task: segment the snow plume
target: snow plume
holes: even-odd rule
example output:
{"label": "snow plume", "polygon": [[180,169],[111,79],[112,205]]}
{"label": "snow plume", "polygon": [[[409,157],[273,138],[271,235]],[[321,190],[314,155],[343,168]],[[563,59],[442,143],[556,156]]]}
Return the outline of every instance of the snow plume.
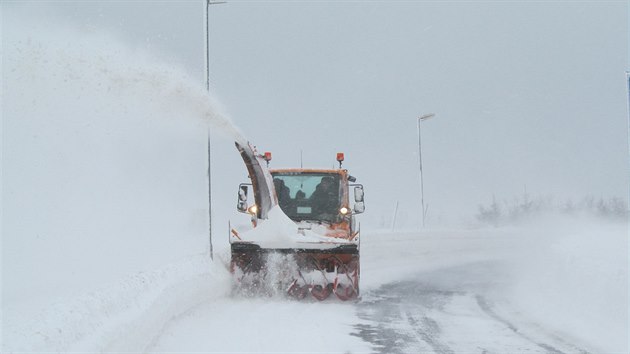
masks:
{"label": "snow plume", "polygon": [[[1,351],[22,350],[68,350],[77,345],[81,348],[106,348],[109,343],[80,344],[94,336],[104,338],[103,331],[145,311],[148,303],[165,299],[173,303],[181,299],[180,293],[173,295],[171,289],[188,286],[179,282],[193,282],[192,287],[205,286],[193,280],[207,276],[216,280],[213,293],[220,297],[230,284],[221,281],[219,265],[188,261],[208,248],[207,163],[206,137],[208,129],[242,141],[240,132],[221,110],[217,101],[198,84],[176,69],[159,64],[147,54],[132,50],[108,35],[61,29],[19,17],[3,7],[2,64],[2,313],[3,341]],[[208,291],[190,288],[195,297],[188,306]],[[164,264],[179,264],[162,272]]]}
{"label": "snow plume", "polygon": [[32,97],[19,113],[29,113],[29,105],[38,103],[38,97],[44,96],[59,102],[59,105],[46,107],[48,114],[67,113],[67,107],[60,107],[64,103],[74,108],[71,113],[75,115],[92,116],[97,109],[111,114],[119,114],[135,107],[153,106],[175,121],[185,119],[197,119],[209,125],[211,130],[225,135],[239,142],[246,142],[240,130],[224,112],[223,108],[216,98],[207,92],[198,79],[192,79],[176,68],[159,63],[148,53],[128,48],[111,36],[101,33],[81,34],[68,29],[38,29],[38,25],[28,21],[18,24],[15,18],[6,15],[9,27],[25,29],[3,39],[3,50],[5,54],[3,68],[4,91],[8,93],[17,89],[20,93],[27,93]]}
{"label": "snow plume", "polygon": [[265,255],[263,259],[264,265],[263,269],[259,272],[252,272],[245,274],[239,269],[236,270],[235,277],[239,278],[238,284],[234,289],[233,295],[237,298],[241,297],[248,298],[252,298],[264,296],[273,297],[279,300],[286,300],[286,291],[291,286],[292,280],[297,278],[299,273],[298,266],[293,255],[273,252]]}

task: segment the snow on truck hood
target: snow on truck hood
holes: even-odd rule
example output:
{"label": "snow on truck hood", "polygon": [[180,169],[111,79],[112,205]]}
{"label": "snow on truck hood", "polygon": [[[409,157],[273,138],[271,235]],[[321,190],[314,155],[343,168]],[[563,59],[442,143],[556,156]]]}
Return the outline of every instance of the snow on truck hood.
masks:
{"label": "snow on truck hood", "polygon": [[268,211],[268,219],[258,221],[258,226],[246,232],[239,233],[239,239],[231,234],[231,242],[239,241],[256,244],[263,248],[288,249],[286,248],[328,249],[336,247],[343,244],[353,244],[356,243],[345,239],[328,237],[317,233],[309,229],[302,228],[292,220],[277,205]]}

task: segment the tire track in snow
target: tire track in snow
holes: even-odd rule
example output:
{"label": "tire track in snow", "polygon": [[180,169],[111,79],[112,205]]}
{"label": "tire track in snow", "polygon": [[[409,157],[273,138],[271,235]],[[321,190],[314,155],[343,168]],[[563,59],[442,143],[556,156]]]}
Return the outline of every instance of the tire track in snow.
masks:
{"label": "tire track in snow", "polygon": [[437,353],[454,354],[454,351],[449,348],[449,347],[438,340],[440,332],[439,324],[434,320],[425,316],[419,322],[411,313],[406,313],[407,319],[412,328],[417,334],[421,340],[425,342]]}
{"label": "tire track in snow", "polygon": [[[563,354],[565,352],[557,348],[553,345],[539,342],[520,331],[518,327],[506,319],[498,315],[492,308],[488,301],[482,295],[476,295],[475,297],[478,305],[486,314],[497,321],[502,323],[516,334],[544,349],[547,353]],[[589,352],[579,348],[555,336],[552,336],[554,340],[562,344],[566,347],[568,347],[570,353],[590,354]]]}
{"label": "tire track in snow", "polygon": [[[440,339],[441,329],[439,322],[430,316],[425,309],[432,308],[441,308],[448,303],[450,297],[458,295],[458,292],[423,289],[421,284],[413,282],[401,282],[392,284],[388,284],[377,290],[367,294],[363,297],[370,300],[360,302],[357,306],[358,317],[368,322],[354,326],[359,332],[350,334],[357,336],[372,344],[377,353],[407,353],[412,352],[452,354],[456,352]],[[418,303],[417,299],[421,299]]]}
{"label": "tire track in snow", "polygon": [[503,315],[499,315],[485,295],[500,286],[501,280],[496,270],[498,264],[476,263],[468,265],[422,274],[414,281],[408,281],[386,284],[375,290],[364,293],[363,300],[357,304],[357,313],[362,322],[356,325],[354,335],[371,344],[376,353],[398,353],[415,352],[449,354],[462,352],[489,353],[521,352],[562,354],[567,353],[589,353],[572,344],[566,339],[530,324],[522,324]]}

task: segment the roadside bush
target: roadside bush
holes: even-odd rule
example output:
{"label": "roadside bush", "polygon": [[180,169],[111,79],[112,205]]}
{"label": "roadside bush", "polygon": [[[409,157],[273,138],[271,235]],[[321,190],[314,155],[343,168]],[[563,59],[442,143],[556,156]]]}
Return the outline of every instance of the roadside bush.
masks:
{"label": "roadside bush", "polygon": [[626,203],[623,199],[615,197],[608,199],[587,196],[583,198],[577,203],[570,199],[560,202],[556,202],[551,196],[544,197],[540,196],[533,199],[526,193],[519,197],[513,198],[511,202],[504,200],[499,204],[493,194],[492,201],[488,206],[479,204],[476,219],[480,222],[496,226],[503,225],[551,213],[559,213],[569,215],[590,215],[611,220],[618,220],[620,221],[628,219],[628,211]]}

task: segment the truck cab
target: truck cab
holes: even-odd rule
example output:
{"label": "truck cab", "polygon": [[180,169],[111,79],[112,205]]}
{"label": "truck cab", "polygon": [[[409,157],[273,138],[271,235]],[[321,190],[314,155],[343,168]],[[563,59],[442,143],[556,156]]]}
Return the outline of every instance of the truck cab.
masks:
{"label": "truck cab", "polygon": [[[316,224],[325,225],[329,230],[326,235],[350,239],[357,231],[355,215],[364,211],[364,207],[362,198],[363,188],[360,184],[352,185],[350,181],[357,181],[344,169],[327,170],[309,169],[272,169],[271,172],[279,206],[288,217],[299,225]],[[359,198],[355,198],[355,203],[351,209],[349,193],[351,187],[356,188],[354,193]]]}
{"label": "truck cab", "polygon": [[[309,293],[318,300],[323,300],[333,293],[341,300],[357,299],[359,294],[360,264],[359,260],[360,242],[360,228],[355,216],[365,211],[363,187],[346,169],[342,169],[343,154],[337,154],[339,169],[268,169],[271,153],[258,154],[253,146],[236,143],[248,171],[251,183],[241,183],[238,191],[237,210],[250,216],[253,228],[249,230],[237,230],[230,226],[231,261],[231,271],[234,276],[234,288],[249,292],[264,289],[268,292],[269,279],[276,289],[285,289],[288,295],[302,299]],[[250,188],[254,196],[253,201],[248,195]]]}

